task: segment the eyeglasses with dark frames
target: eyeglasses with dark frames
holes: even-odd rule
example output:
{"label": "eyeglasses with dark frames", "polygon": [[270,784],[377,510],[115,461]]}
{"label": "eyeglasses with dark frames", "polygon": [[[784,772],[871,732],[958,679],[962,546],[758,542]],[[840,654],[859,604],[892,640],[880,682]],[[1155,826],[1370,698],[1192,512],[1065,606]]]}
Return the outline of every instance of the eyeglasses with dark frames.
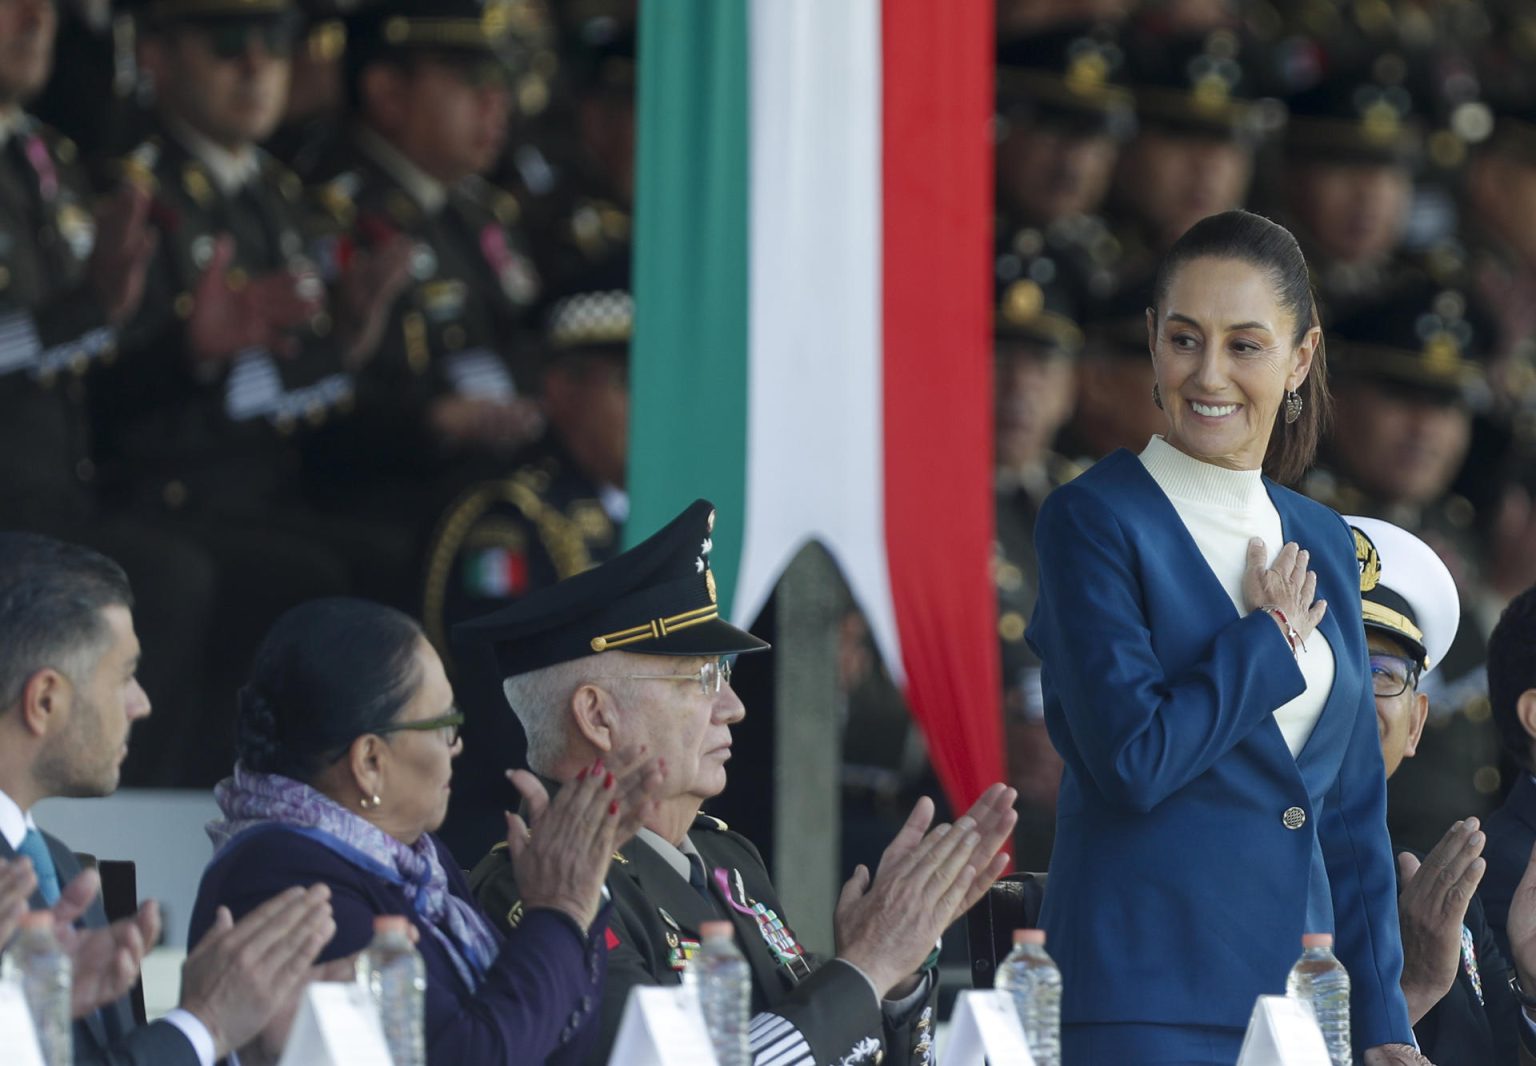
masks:
{"label": "eyeglasses with dark frames", "polygon": [[370,731],[373,735],[384,736],[397,732],[425,732],[440,731],[450,748],[459,741],[461,727],[466,719],[462,712],[455,711],[438,717],[409,722],[397,723]]}
{"label": "eyeglasses with dark frames", "polygon": [[1416,689],[1419,677],[1419,665],[1406,657],[1384,653],[1371,653],[1369,657],[1372,683],[1375,696],[1383,698],[1397,697],[1412,688]]}

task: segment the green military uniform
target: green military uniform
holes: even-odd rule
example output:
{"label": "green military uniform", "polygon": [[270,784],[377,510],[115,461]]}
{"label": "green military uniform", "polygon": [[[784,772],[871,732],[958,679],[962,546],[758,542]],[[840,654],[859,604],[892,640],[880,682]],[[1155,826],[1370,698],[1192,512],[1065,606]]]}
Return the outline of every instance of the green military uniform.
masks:
{"label": "green military uniform", "polygon": [[[1303,488],[1310,495],[1342,513],[1382,519],[1406,529],[1430,544],[1446,561],[1463,596],[1461,625],[1448,651],[1421,688],[1431,697],[1426,742],[1417,757],[1407,760],[1389,784],[1389,825],[1394,839],[1420,850],[1430,850],[1454,819],[1484,815],[1496,807],[1503,792],[1498,735],[1491,719],[1483,667],[1486,657],[1486,636],[1473,619],[1481,566],[1473,504],[1449,489],[1438,499],[1423,505],[1381,499],[1355,483],[1350,474],[1350,457],[1334,446],[1326,461],[1307,475]],[[1488,318],[1460,293],[1421,283],[1367,300],[1329,332],[1329,355],[1343,388],[1353,380],[1367,380],[1422,403],[1468,405],[1484,388],[1483,360],[1494,331]]]}
{"label": "green military uniform", "polygon": [[124,331],[122,367],[132,376],[114,391],[107,416],[126,462],[119,475],[141,498],[158,498],[172,511],[202,506],[248,514],[297,494],[301,436],[328,421],[351,413],[355,389],[331,335],[332,320],[322,312],[295,331],[296,352],[282,354],[250,348],[203,372],[194,369],[185,327],[196,307],[195,291],[213,256],[219,235],[231,235],[235,251],[225,283],[235,289],[258,277],[283,270],[301,274],[313,266],[305,256],[303,188],[297,176],[252,146],[249,169],[240,188],[223,188],[207,160],[187,146],[184,136],[164,128],[123,160],[124,177],[151,187],[154,197],[151,219],[161,236],[140,312]]}
{"label": "green military uniform", "polygon": [[102,508],[88,407],[89,392],[100,382],[100,369],[117,357],[118,336],[85,274],[97,236],[90,195],[72,142],[23,113],[7,128],[0,154],[0,516],[0,523],[91,545],[120,562],[137,588],[149,590],[138,625],[146,653],[145,684],[157,693],[155,725],[146,744],[136,744],[124,773],[131,784],[168,785],[155,735],[163,728],[186,730],[203,699],[200,659],[214,595],[211,565],[198,548],[142,516],[113,515]]}
{"label": "green military uniform", "polygon": [[382,477],[408,470],[430,478],[441,472],[443,453],[428,437],[426,415],[433,400],[450,395],[510,401],[531,369],[522,322],[540,294],[540,283],[517,225],[521,212],[516,198],[475,177],[447,188],[434,182],[374,133],[361,127],[330,165],[335,171],[315,192],[337,230],[319,241],[322,272],[333,277],[353,252],[371,252],[399,235],[414,242],[409,284],[394,305],[378,351],[358,375],[358,417],[350,423],[337,478]]}
{"label": "green military uniform", "polygon": [[7,133],[0,159],[0,412],[0,493],[11,521],[25,521],[46,514],[88,512],[94,475],[85,403],[85,377],[95,364],[115,357],[117,338],[84,274],[96,238],[91,199],[71,141],[24,114]]}
{"label": "green military uniform", "polygon": [[[1005,739],[1008,747],[1009,781],[1020,791],[1014,857],[1021,870],[1047,869],[1055,830],[1055,798],[1062,764],[1045,731],[1040,683],[1040,661],[1023,638],[1038,590],[1034,536],[1035,519],[1046,495],[1081,471],[1078,464],[1052,451],[1044,451],[1023,468],[1008,467],[1002,441],[1007,422],[1005,406],[1016,387],[1005,384],[1011,361],[1075,361],[1085,341],[1078,323],[1083,292],[1056,268],[1057,258],[1043,253],[1016,260],[1006,251],[997,258],[994,345],[999,374],[998,467],[995,475],[996,537],[992,567],[997,596]],[[1053,436],[1061,426],[1041,427]]]}
{"label": "green military uniform", "polygon": [[[730,920],[753,971],[749,1043],[756,1062],[803,1066],[832,1063],[932,1061],[932,977],[926,973],[907,1001],[882,1005],[872,984],[846,961],[814,959],[798,944],[755,846],[711,817],[700,815],[679,848],[646,829],[614,856],[605,882],[612,905],[607,934],[609,969],[601,1008],[604,1036],[595,1062],[605,1062],[632,987],[676,984],[705,920]],[[659,532],[595,569],[525,597],[502,610],[454,628],[459,644],[484,646],[494,657],[500,677],[510,678],[613,650],[654,657],[663,669],[674,655],[713,658],[717,693],[730,676],[718,657],[764,650],[766,643],[720,618],[714,574],[710,567],[715,515],[708,501],[698,500]],[[497,849],[480,862],[470,879],[484,910],[505,925],[518,921],[520,898],[505,849]]]}
{"label": "green military uniform", "polygon": [[[780,915],[782,908],[756,847],[717,819],[700,814],[687,836],[702,862],[708,884],[701,891],[642,835],[616,853],[606,881],[613,908],[608,930],[609,961],[602,1011],[601,1063],[606,1060],[632,987],[679,984],[686,960],[698,950],[702,922],[727,919],[735,926],[737,940],[752,970],[752,1013],[761,1019],[766,1011],[789,1022],[803,1037],[803,1043],[785,1046],[787,1063],[932,1063],[934,1036],[932,1006],[924,1005],[904,1025],[886,1026],[871,985],[856,969],[841,961],[826,962],[806,953]],[[484,910],[505,930],[521,920],[521,903],[507,851],[503,843],[472,870],[469,882]]]}

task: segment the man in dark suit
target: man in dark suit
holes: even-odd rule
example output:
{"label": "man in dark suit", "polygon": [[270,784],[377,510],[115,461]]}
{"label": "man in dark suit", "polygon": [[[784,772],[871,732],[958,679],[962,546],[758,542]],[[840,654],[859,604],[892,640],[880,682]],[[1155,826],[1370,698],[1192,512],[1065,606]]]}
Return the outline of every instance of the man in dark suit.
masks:
{"label": "man in dark suit", "polygon": [[1536,843],[1536,721],[1536,587],[1521,593],[1506,607],[1490,637],[1487,671],[1492,712],[1504,753],[1519,769],[1517,778],[1503,805],[1486,818],[1488,869],[1479,892],[1501,949],[1508,950],[1509,942],[1506,927],[1515,891]]}
{"label": "man in dark suit", "polygon": [[140,651],[131,616],[132,595],[122,569],[97,553],[37,534],[0,533],[0,860],[28,859],[36,880],[31,906],[52,908],[75,963],[75,1062],[95,1066],[208,1066],[258,1032],[301,991],[317,953],[334,932],[327,889],[295,890],[235,925],[226,912],[190,954],[183,969],[180,1006],[160,1021],[135,1028],[124,995],[137,978],[139,961],[160,932],[157,907],[149,901],[133,916],[108,925],[97,895],[98,883],[62,842],[38,829],[29,810],[49,796],[107,796],[116,788],[132,725],[150,713],[149,700],[135,678]]}
{"label": "man in dark suit", "polygon": [[[1521,988],[1536,984],[1536,897],[1527,886],[1511,965],[1498,946],[1474,892],[1485,868],[1480,856],[1485,842],[1476,817],[1456,822],[1427,854],[1398,850],[1399,916],[1404,955],[1401,985],[1420,1048],[1438,1066],[1481,1066],[1519,1062],[1520,1047],[1536,1048],[1536,1027],[1521,1018]],[[1429,696],[1419,688],[1423,676],[1437,666],[1451,645],[1459,620],[1457,588],[1447,567],[1426,543],[1400,527],[1375,519],[1350,516],[1361,572],[1362,607],[1385,771],[1389,778],[1419,750],[1429,710]]]}
{"label": "man in dark suit", "polygon": [[[752,974],[751,1048],[758,1063],[932,1062],[931,963],[923,962],[944,929],[996,878],[1005,859],[994,855],[1013,828],[1013,790],[997,785],[951,827],[928,831],[934,807],[924,798],[885,853],[874,877],[860,865],[841,893],[835,916],[837,957],[818,960],[797,941],[760,855],[751,843],[699,808],[725,788],[732,727],[746,712],[729,685],[731,655],[767,649],[766,644],[720,618],[709,560],[715,515],[707,501],[697,501],[665,528],[620,556],[459,628],[460,636],[492,647],[505,682],[503,690],[529,737],[528,762],[534,772],[562,781],[619,747],[641,745],[666,764],[664,793],[635,840],[616,854],[605,884],[615,907],[607,934],[609,963],[598,1061],[606,1061],[632,987],[677,984],[688,959],[698,951],[703,921],[731,920]],[[484,910],[508,927],[521,921],[523,908],[505,849],[487,855],[470,878]]]}

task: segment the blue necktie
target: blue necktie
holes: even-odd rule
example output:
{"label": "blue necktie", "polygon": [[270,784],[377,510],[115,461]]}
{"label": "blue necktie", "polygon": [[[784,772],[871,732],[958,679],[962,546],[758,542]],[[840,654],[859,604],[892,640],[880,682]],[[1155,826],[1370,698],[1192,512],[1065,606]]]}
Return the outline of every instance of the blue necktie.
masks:
{"label": "blue necktie", "polygon": [[56,870],[49,848],[41,833],[33,828],[27,831],[18,849],[19,854],[31,860],[36,876],[39,890],[47,906],[52,907],[60,895],[60,887]]}

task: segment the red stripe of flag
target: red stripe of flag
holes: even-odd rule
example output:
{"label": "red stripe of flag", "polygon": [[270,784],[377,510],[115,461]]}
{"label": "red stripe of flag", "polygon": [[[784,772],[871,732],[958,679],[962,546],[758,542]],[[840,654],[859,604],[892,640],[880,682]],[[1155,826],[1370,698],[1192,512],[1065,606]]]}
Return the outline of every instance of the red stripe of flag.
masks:
{"label": "red stripe of flag", "polygon": [[993,5],[987,0],[884,0],[882,33],[885,523],[894,604],[913,714],[924,730],[936,771],[955,810],[961,811],[1005,772],[995,591],[988,571],[993,534],[991,294],[993,47]]}

